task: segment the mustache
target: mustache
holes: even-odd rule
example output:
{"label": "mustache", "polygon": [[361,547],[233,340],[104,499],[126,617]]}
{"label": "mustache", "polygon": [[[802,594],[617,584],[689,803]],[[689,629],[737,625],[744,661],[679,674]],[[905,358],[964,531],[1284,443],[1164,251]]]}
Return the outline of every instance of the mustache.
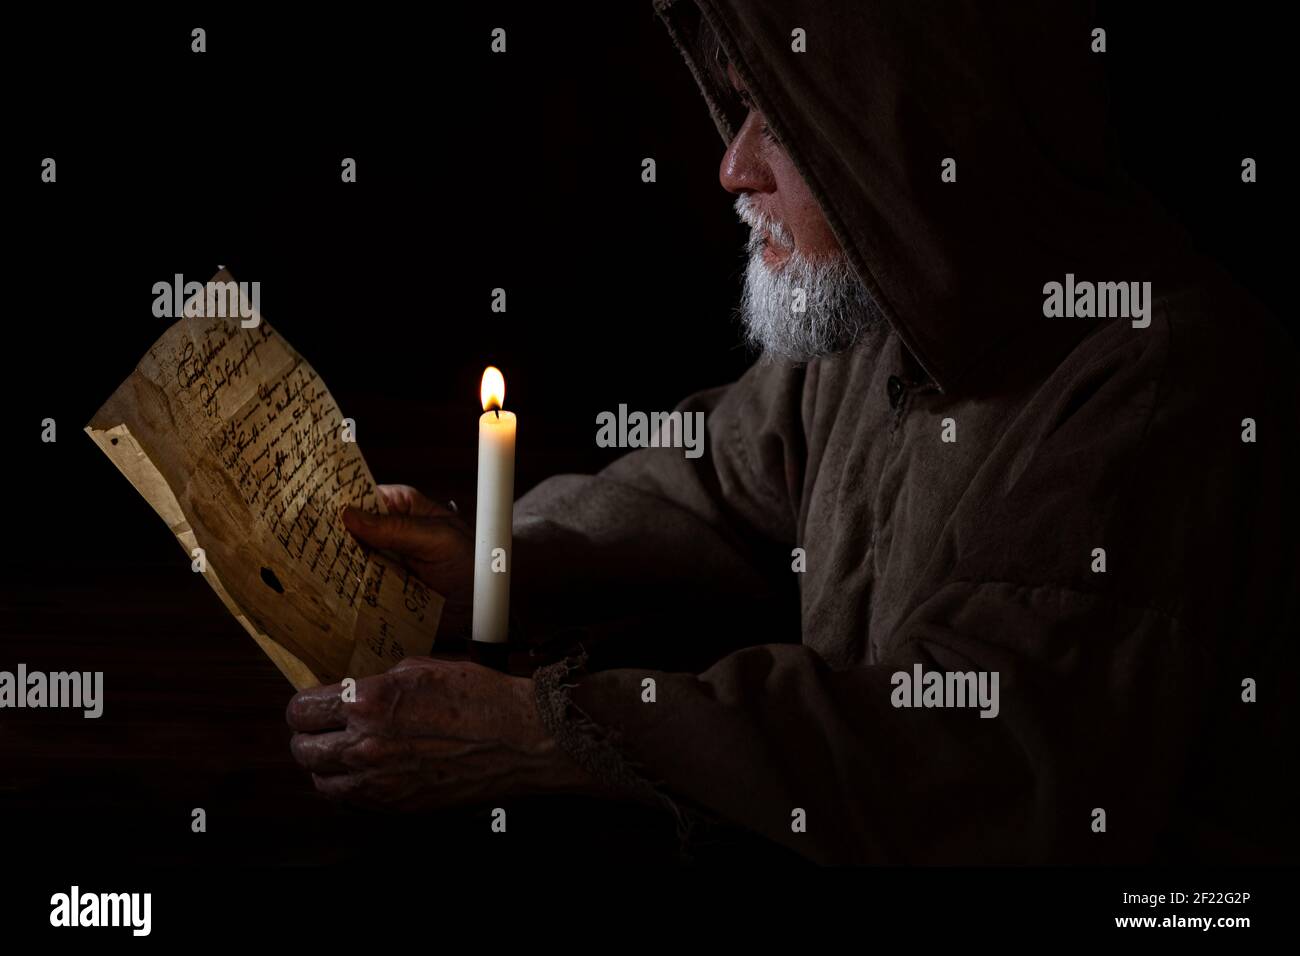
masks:
{"label": "mustache", "polygon": [[789,232],[782,223],[760,209],[749,193],[738,195],[734,205],[738,218],[751,229],[747,251],[751,254],[758,252],[762,247],[764,240],[769,236],[775,243],[791,250],[795,249],[793,240]]}

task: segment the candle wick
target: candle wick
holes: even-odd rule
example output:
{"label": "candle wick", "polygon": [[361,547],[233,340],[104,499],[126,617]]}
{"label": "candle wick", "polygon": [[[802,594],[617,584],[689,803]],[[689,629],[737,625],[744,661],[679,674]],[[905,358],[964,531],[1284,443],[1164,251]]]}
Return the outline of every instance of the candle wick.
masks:
{"label": "candle wick", "polygon": [[499,408],[494,408],[494,412],[497,419],[499,419],[500,415],[500,411]]}

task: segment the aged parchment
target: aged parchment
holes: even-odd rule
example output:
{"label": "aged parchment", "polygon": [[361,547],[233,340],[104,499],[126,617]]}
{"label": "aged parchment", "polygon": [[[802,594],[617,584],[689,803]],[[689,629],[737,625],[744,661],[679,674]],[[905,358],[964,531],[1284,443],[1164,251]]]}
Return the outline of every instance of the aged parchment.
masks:
{"label": "aged parchment", "polygon": [[[346,503],[384,512],[369,470],[355,442],[344,440],[344,418],[322,380],[240,295],[225,270],[208,282],[204,296],[191,298],[182,317],[163,334],[87,426],[85,430],[170,527],[188,556],[203,548],[207,580],[224,603],[297,689],[382,672],[407,655],[427,653],[433,644],[443,600],[394,562],[359,545],[343,527],[339,511]],[[252,315],[244,326],[235,305]]]}

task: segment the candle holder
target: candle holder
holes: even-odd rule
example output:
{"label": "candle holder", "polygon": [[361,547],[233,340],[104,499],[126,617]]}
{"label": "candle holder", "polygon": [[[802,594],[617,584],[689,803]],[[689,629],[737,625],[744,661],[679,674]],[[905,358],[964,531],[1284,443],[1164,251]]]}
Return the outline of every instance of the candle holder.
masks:
{"label": "candle holder", "polygon": [[509,673],[509,644],[505,642],[493,642],[470,640],[469,658],[471,662],[504,673]]}

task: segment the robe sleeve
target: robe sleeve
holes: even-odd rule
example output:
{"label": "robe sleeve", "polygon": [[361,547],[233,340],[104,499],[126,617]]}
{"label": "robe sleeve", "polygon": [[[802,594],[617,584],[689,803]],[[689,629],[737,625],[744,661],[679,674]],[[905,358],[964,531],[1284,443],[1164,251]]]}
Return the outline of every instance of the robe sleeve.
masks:
{"label": "robe sleeve", "polygon": [[[804,370],[759,363],[733,385],[695,394],[677,406],[682,415],[702,415],[705,424],[703,454],[689,459],[681,447],[644,448],[630,452],[596,475],[562,475],[548,479],[517,501],[514,521],[513,639],[554,658],[578,646],[607,665],[621,658],[635,657],[642,642],[653,642],[658,658],[685,667],[699,660],[716,660],[738,628],[720,626],[729,614],[734,625],[738,611],[758,619],[766,608],[794,608],[788,633],[797,638],[797,587],[788,571],[805,458],[800,416]],[[695,622],[691,636],[665,642],[662,625],[670,620]]]}
{"label": "robe sleeve", "polygon": [[[1084,376],[1028,427],[1020,466],[959,502],[913,603],[888,635],[872,635],[877,650],[856,666],[833,668],[774,619],[754,625],[748,644],[699,671],[585,668],[576,656],[539,670],[535,688],[544,723],[563,748],[609,784],[669,805],[688,828],[694,817],[731,823],[818,862],[1135,862],[1177,851],[1190,827],[1236,835],[1253,817],[1288,819],[1282,800],[1295,789],[1276,778],[1278,733],[1267,703],[1243,704],[1243,677],[1294,673],[1297,516],[1294,390],[1277,384],[1277,398],[1244,400],[1280,439],[1248,446],[1238,441],[1236,403],[1206,403],[1194,375],[1148,376],[1131,361],[1113,361],[1102,376]],[[980,708],[897,707],[895,674],[921,670],[998,674],[997,716],[982,718]],[[1253,781],[1239,791],[1221,761],[1239,754]],[[1103,574],[1089,568],[1091,549],[1104,542],[1111,566]],[[660,639],[669,643],[693,632],[691,621],[669,623]],[[727,555],[711,538],[677,546]]]}
{"label": "robe sleeve", "polygon": [[[1056,587],[1027,587],[1001,582],[954,582],[934,595],[903,624],[906,639],[887,662],[834,671],[806,647],[772,643],[736,651],[699,675],[623,669],[586,674],[575,659],[539,671],[537,687],[543,719],[566,751],[611,785],[648,801],[651,792],[676,812],[686,836],[694,822],[721,820],[761,835],[817,862],[1023,862],[1062,857],[1081,861],[1143,858],[1160,831],[1153,821],[1168,807],[1189,747],[1194,746],[1194,713],[1206,687],[1205,670],[1188,650],[1177,622],[1156,610],[1117,606],[1104,599]],[[997,716],[982,718],[978,709],[895,708],[895,672],[911,672],[916,662],[926,670],[998,671]],[[1109,834],[1093,832],[1096,808],[1108,813]],[[655,680],[655,702],[643,698],[646,678]]]}

